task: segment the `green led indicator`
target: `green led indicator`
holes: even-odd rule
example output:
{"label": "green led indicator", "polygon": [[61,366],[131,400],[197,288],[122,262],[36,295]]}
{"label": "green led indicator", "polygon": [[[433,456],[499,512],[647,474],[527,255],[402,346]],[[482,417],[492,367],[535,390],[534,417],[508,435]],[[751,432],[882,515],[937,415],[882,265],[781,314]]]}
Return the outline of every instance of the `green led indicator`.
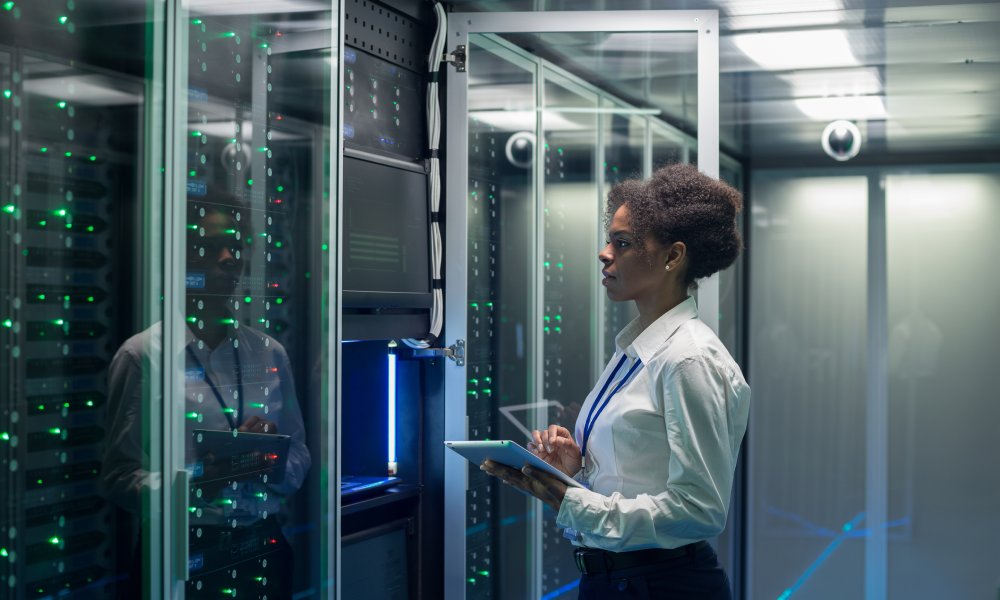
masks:
{"label": "green led indicator", "polygon": [[250,296],[246,296],[244,299],[244,302],[248,304],[252,302],[252,298]]}
{"label": "green led indicator", "polygon": [[237,35],[236,34],[235,32],[226,32],[221,34],[219,37],[222,38],[233,38]]}
{"label": "green led indicator", "polygon": [[226,498],[225,498],[218,500],[218,504],[223,505],[232,505],[234,500]]}
{"label": "green led indicator", "polygon": [[52,536],[48,541],[50,544],[57,545],[61,543],[61,539],[56,536]]}
{"label": "green led indicator", "polygon": [[88,157],[88,159],[89,161],[94,162],[98,159],[97,158],[95,155],[92,155]]}
{"label": "green led indicator", "polygon": [[563,269],[564,265],[562,262],[560,262],[556,264],[557,268],[562,269]]}
{"label": "green led indicator", "polygon": [[192,412],[188,412],[185,414],[186,418],[191,419],[197,419],[199,415],[200,414],[194,411],[190,411]]}
{"label": "green led indicator", "polygon": [[550,316],[546,315],[543,318],[544,321],[546,322],[550,322],[551,318]]}
{"label": "green led indicator", "polygon": [[472,302],[471,304],[470,302],[470,307],[476,309],[478,308],[478,303]]}
{"label": "green led indicator", "polygon": [[556,315],[555,318],[556,321],[561,322],[562,318],[562,316],[560,315]]}
{"label": "green led indicator", "polygon": [[[0,557],[8,557],[9,555],[9,551],[5,548],[0,548]],[[7,3],[10,4],[14,4],[12,3]]]}
{"label": "green led indicator", "polygon": [[71,157],[72,157],[72,152],[68,151],[64,153],[64,156],[68,158]]}
{"label": "green led indicator", "polygon": [[63,405],[64,408],[69,408],[70,404],[67,402],[66,401]]}
{"label": "green led indicator", "polygon": [[65,324],[65,322],[62,318],[58,319],[52,320],[53,324],[61,326]]}
{"label": "green led indicator", "polygon": [[557,326],[553,329],[557,332],[561,332],[561,328],[558,326]]}
{"label": "green led indicator", "polygon": [[6,88],[3,92],[4,98],[9,99],[12,97],[12,90]]}
{"label": "green led indicator", "polygon": [[489,388],[487,388],[482,391],[486,394],[491,394],[492,392],[493,391]]}
{"label": "green led indicator", "polygon": [[89,400],[85,403],[87,407],[92,407],[94,406],[94,402],[91,400]]}
{"label": "green led indicator", "polygon": [[0,440],[6,441],[10,441],[10,436],[8,432],[3,432],[1,433],[0,434]]}
{"label": "green led indicator", "polygon": [[194,316],[190,316],[186,318],[186,321],[190,323],[195,323],[197,320],[198,319]]}
{"label": "green led indicator", "polygon": [[60,24],[64,24],[68,21],[68,17],[66,16],[61,16],[57,19]]}
{"label": "green led indicator", "polygon": [[56,427],[48,429],[48,432],[53,435],[58,435],[62,432],[61,428]]}
{"label": "green led indicator", "polygon": [[236,590],[231,588],[223,588],[221,591],[222,594],[231,596],[235,597],[236,595]]}
{"label": "green led indicator", "polygon": [[247,181],[247,185],[250,186],[252,186],[254,182],[253,183],[253,179],[248,179]]}
{"label": "green led indicator", "polygon": [[265,147],[262,147],[258,148],[258,151],[263,153],[268,151],[268,149],[265,145]]}
{"label": "green led indicator", "polygon": [[67,102],[65,101],[61,101],[57,103],[57,106],[61,109],[65,109],[67,105]]}
{"label": "green led indicator", "polygon": [[470,384],[474,385],[478,385],[478,379],[476,378],[470,378],[469,381]]}
{"label": "green led indicator", "polygon": [[188,508],[190,514],[191,513],[195,513],[197,510],[197,508],[192,506]]}
{"label": "green led indicator", "polygon": [[197,173],[196,170],[192,170],[190,171],[189,172],[189,176],[192,177],[196,177]]}
{"label": "green led indicator", "polygon": [[544,329],[544,330],[547,334],[550,330],[550,328],[549,326],[545,326]]}
{"label": "green led indicator", "polygon": [[493,302],[487,302],[486,305],[487,307],[492,308],[494,304]]}
{"label": "green led indicator", "polygon": [[269,46],[266,42],[264,43],[262,43],[258,46],[261,48],[268,48]]}
{"label": "green led indicator", "polygon": [[275,247],[277,248],[281,248],[282,246],[282,242],[278,241],[279,242],[275,242]]}
{"label": "green led indicator", "polygon": [[276,304],[283,304],[283,298],[279,297],[275,299]]}
{"label": "green led indicator", "polygon": [[191,137],[200,137],[204,134],[202,132],[195,130],[196,131],[192,131],[190,134]]}
{"label": "green led indicator", "polygon": [[329,247],[328,244],[324,243],[325,244],[322,244],[321,248],[323,251],[327,251]]}
{"label": "green led indicator", "polygon": [[265,405],[262,403],[258,403],[254,402],[256,403],[250,403],[250,406],[253,408],[263,408]]}
{"label": "green led indicator", "polygon": [[11,319],[7,319],[3,321],[3,323],[4,327],[8,328],[12,328],[13,324],[13,322]]}
{"label": "green led indicator", "polygon": [[43,479],[39,478],[41,479],[37,479],[36,482],[37,485],[42,485],[43,483]]}
{"label": "green led indicator", "polygon": [[3,8],[7,11],[9,11],[13,9],[16,3],[12,1],[8,1],[3,4]]}
{"label": "green led indicator", "polygon": [[231,235],[236,233],[236,229],[233,229],[232,228],[224,230],[224,232]]}
{"label": "green led indicator", "polygon": [[36,406],[36,407],[38,411],[44,411],[46,407],[45,406],[44,404],[40,404]]}
{"label": "green led indicator", "polygon": [[220,320],[220,323],[230,325],[236,322],[233,318],[225,318]]}
{"label": "green led indicator", "polygon": [[[264,578],[263,576],[257,576],[253,578],[255,579],[254,580],[258,582],[262,582]],[[262,493],[259,494],[262,495]]]}
{"label": "green led indicator", "polygon": [[88,226],[87,229],[88,232],[94,232],[95,230],[94,226]]}
{"label": "green led indicator", "polygon": [[235,412],[235,409],[228,407],[227,407],[223,409],[223,412],[227,414],[231,414]]}
{"label": "green led indicator", "polygon": [[487,577],[491,576],[490,575],[490,572],[486,570],[485,570],[477,572],[482,576]]}
{"label": "green led indicator", "polygon": [[200,19],[192,19],[191,22],[192,25],[201,25],[203,21]]}
{"label": "green led indicator", "polygon": [[545,261],[543,264],[544,267],[546,268],[550,267],[550,263],[549,261]]}
{"label": "green led indicator", "polygon": [[59,209],[53,212],[58,216],[64,217],[68,214],[67,213],[66,209]]}
{"label": "green led indicator", "polygon": [[196,224],[191,224],[187,225],[187,228],[191,230],[196,230],[198,229],[198,225]]}
{"label": "green led indicator", "polygon": [[47,220],[43,220],[39,221],[39,226],[43,227],[47,226]]}
{"label": "green led indicator", "polygon": [[46,147],[41,147],[40,150],[41,153],[46,153],[48,152],[48,148]]}
{"label": "green led indicator", "polygon": [[8,213],[9,214],[14,214],[16,210],[16,206],[13,204],[8,204],[3,207],[4,212]]}
{"label": "green led indicator", "polygon": [[477,583],[476,582],[476,579],[471,577],[466,580],[470,583],[473,584]]}
{"label": "green led indicator", "polygon": [[285,191],[284,190],[284,186],[280,185],[279,184],[276,188],[276,191],[281,192]]}

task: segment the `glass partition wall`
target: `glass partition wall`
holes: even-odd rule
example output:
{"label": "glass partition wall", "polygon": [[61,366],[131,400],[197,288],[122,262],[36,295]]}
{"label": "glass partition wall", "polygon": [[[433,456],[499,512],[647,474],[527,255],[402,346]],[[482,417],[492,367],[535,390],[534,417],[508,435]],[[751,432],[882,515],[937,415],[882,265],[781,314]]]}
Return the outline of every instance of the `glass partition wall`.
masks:
{"label": "glass partition wall", "polygon": [[0,11],[0,251],[0,386],[0,488],[5,508],[0,526],[0,597],[203,597],[276,598],[325,593],[332,586],[336,494],[327,489],[334,463],[332,342],[337,334],[329,303],[335,287],[334,236],[335,124],[338,19],[329,2],[298,2],[294,11],[266,12],[234,2],[167,3],[155,0],[134,3],[6,2]]}

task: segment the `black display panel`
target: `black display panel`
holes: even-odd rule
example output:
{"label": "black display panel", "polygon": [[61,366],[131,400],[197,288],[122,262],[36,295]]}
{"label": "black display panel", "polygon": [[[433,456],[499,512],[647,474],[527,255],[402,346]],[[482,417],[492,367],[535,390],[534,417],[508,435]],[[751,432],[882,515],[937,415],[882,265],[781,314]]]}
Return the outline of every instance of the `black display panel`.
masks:
{"label": "black display panel", "polygon": [[402,169],[346,156],[344,160],[343,304],[345,308],[386,308],[425,309],[431,306],[429,239],[429,208],[426,176],[420,172]]}

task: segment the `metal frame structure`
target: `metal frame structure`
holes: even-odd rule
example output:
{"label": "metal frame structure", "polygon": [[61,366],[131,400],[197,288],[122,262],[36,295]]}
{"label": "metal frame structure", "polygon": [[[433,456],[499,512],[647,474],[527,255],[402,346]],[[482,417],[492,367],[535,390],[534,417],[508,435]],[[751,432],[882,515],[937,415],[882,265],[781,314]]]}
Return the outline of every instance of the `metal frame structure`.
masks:
{"label": "metal frame structure", "polygon": [[[556,12],[454,13],[449,17],[448,50],[453,52],[459,45],[469,49],[469,34],[584,32],[692,32],[697,34],[698,86],[698,153],[700,170],[716,179],[719,174],[719,44],[717,11],[560,11]],[[464,159],[468,154],[468,74],[462,71],[449,71],[447,106],[447,146],[449,156],[458,157],[447,166],[447,215],[446,247],[450,249],[446,270],[446,329],[449,340],[467,339],[467,317],[468,257],[464,250],[468,237],[467,212],[468,166]],[[458,600],[465,596],[465,509],[467,482],[467,466],[459,455],[451,454],[445,456],[445,554],[458,559],[445,562],[445,597]],[[468,434],[464,365],[452,363],[445,368],[445,439],[465,439]],[[702,319],[714,329],[718,329],[719,289],[717,275],[700,283],[698,298]],[[527,554],[533,563],[531,589],[541,596],[540,552],[541,548],[540,522],[534,524],[533,546]],[[535,371],[528,376],[536,389],[539,385],[540,341],[533,336],[527,345],[539,354],[530,363]],[[531,296],[535,301],[530,313],[538,313],[541,292],[534,276]],[[536,70],[536,86],[542,86],[543,69]],[[536,144],[536,166],[542,158],[540,144]],[[647,118],[645,140],[648,151],[650,126]],[[536,174],[534,186],[537,195],[542,184]],[[542,241],[536,238],[532,252],[537,253]],[[555,73],[562,71],[548,63],[545,67]],[[535,126],[542,126],[540,115]],[[536,100],[542,92],[536,89]],[[604,151],[598,150],[598,160]]]}

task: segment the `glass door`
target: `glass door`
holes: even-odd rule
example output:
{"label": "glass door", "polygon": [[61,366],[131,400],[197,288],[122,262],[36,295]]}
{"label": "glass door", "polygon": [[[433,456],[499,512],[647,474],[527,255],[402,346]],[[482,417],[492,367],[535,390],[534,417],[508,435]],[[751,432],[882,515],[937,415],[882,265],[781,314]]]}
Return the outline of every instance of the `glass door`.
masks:
{"label": "glass door", "polygon": [[141,334],[162,342],[168,361],[169,433],[176,512],[172,530],[177,562],[175,592],[190,598],[281,598],[332,593],[333,550],[337,541],[335,480],[330,460],[336,448],[334,369],[336,330],[330,297],[335,298],[335,216],[336,148],[329,147],[337,119],[338,16],[327,2],[261,4],[198,1],[176,15],[172,149],[167,170],[172,203],[167,223],[173,240],[166,320]]}
{"label": "glass door", "polygon": [[[623,326],[626,312],[608,311],[597,281],[599,248],[603,235],[603,194],[617,180],[648,175],[651,162],[650,117],[659,111],[635,107],[609,95],[580,73],[620,72],[630,78],[629,64],[643,64],[649,77],[656,67],[696,89],[701,170],[718,177],[718,48],[715,12],[615,11],[451,14],[447,48],[466,61],[460,70],[448,70],[448,155],[455,158],[448,164],[446,342],[464,342],[465,358],[446,366],[445,439],[510,439],[526,444],[531,430],[555,421],[572,428],[580,406],[603,363],[608,327]],[[478,468],[449,453],[445,465],[445,554],[453,558],[445,567],[446,598],[555,598],[575,596],[578,576],[569,543],[555,524],[552,511],[485,476]],[[717,314],[717,285],[703,283],[699,296],[709,316]],[[651,55],[651,36],[676,37],[664,55]]]}

